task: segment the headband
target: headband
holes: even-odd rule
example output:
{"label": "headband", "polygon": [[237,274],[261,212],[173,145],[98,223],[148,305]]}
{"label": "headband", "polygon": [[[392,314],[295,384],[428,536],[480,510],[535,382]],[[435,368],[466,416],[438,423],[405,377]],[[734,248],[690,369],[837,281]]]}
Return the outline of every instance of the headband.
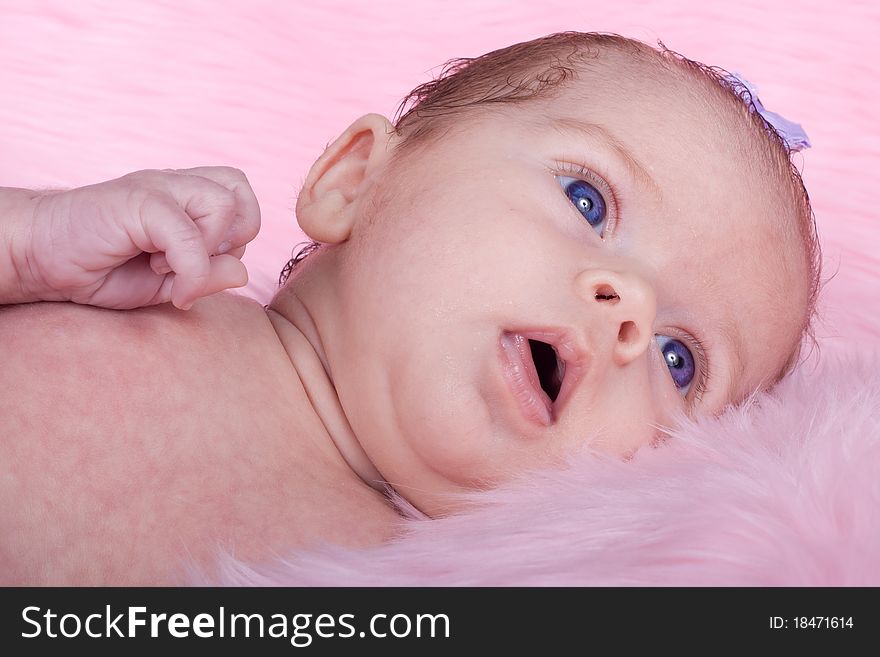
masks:
{"label": "headband", "polygon": [[726,80],[734,87],[743,87],[748,93],[749,98],[743,98],[744,102],[750,103],[769,125],[782,139],[791,152],[797,152],[811,146],[808,136],[800,124],[788,120],[777,113],[767,110],[760,101],[757,95],[757,88],[737,73],[733,73],[726,76]]}

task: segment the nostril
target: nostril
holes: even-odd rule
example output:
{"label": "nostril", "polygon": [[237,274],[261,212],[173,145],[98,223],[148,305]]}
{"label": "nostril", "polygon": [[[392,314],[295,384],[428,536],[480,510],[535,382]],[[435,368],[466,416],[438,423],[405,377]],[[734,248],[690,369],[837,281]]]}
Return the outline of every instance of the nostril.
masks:
{"label": "nostril", "polygon": [[626,321],[621,324],[618,335],[618,342],[623,343],[628,343],[633,342],[638,339],[638,329],[635,323],[631,321]]}
{"label": "nostril", "polygon": [[608,285],[601,285],[597,287],[595,294],[595,299],[598,301],[607,301],[615,305],[619,301],[619,297],[613,288]]}

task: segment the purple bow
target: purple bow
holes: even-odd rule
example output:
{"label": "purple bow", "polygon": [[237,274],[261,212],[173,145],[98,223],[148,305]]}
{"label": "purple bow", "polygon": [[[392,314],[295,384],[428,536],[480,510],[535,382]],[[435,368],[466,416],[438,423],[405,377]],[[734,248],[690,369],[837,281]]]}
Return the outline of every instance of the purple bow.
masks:
{"label": "purple bow", "polygon": [[789,121],[777,113],[765,109],[757,95],[757,88],[737,73],[733,73],[728,76],[728,80],[734,81],[744,87],[748,91],[755,108],[785,142],[790,151],[795,152],[811,147],[808,136],[800,124]]}

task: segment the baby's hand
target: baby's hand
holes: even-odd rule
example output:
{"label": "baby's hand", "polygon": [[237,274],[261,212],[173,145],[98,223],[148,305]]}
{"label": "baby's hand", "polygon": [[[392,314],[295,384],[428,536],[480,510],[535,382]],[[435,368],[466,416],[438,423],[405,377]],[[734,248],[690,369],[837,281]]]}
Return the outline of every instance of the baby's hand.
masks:
{"label": "baby's hand", "polygon": [[230,167],[202,167],[183,170],[147,170],[135,172],[114,180],[61,192],[48,193],[37,200],[26,243],[27,285],[36,299],[69,301],[115,309],[128,309],[171,301],[177,308],[188,309],[196,299],[232,287],[241,287],[247,283],[247,271],[240,259],[247,243],[257,235],[260,225],[259,204],[243,172]]}

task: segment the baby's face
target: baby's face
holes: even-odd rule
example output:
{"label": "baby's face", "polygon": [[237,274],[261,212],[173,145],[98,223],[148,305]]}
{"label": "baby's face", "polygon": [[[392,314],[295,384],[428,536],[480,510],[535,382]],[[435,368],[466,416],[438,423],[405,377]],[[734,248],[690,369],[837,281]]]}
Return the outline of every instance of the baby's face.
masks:
{"label": "baby's face", "polygon": [[333,292],[341,328],[326,339],[337,391],[356,435],[379,470],[401,493],[429,514],[446,509],[441,493],[497,484],[528,469],[557,464],[574,450],[586,447],[625,456],[654,438],[682,414],[711,414],[776,380],[799,341],[807,298],[807,269],[798,235],[778,219],[781,205],[762,172],[737,155],[734,140],[700,105],[669,92],[634,93],[579,82],[554,100],[511,106],[463,118],[444,138],[388,166],[348,241],[339,246]]}

